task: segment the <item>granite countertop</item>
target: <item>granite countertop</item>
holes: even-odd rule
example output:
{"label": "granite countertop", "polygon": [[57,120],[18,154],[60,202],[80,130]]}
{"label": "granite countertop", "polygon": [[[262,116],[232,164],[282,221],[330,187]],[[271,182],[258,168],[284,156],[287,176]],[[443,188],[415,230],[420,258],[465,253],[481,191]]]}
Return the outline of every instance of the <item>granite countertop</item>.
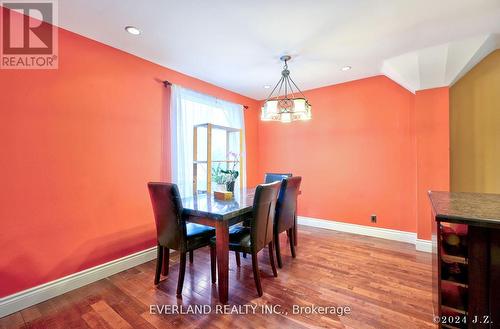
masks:
{"label": "granite countertop", "polygon": [[430,191],[429,194],[430,201],[436,215],[436,220],[480,226],[484,226],[500,228],[500,194],[473,193],[453,192]]}
{"label": "granite countertop", "polygon": [[199,194],[199,195],[182,198],[183,208],[183,214],[189,216],[204,217],[219,220],[229,220],[235,217],[251,213],[252,209],[254,196],[255,192],[255,188],[245,188],[240,190],[235,191],[233,199],[229,200],[219,200],[215,199],[213,193],[209,194]]}

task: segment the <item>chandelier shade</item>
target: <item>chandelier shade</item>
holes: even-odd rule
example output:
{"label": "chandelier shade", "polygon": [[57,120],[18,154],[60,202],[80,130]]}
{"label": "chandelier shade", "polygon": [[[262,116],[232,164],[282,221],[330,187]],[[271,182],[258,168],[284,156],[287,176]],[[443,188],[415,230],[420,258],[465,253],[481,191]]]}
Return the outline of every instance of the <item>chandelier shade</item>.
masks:
{"label": "chandelier shade", "polygon": [[[285,62],[282,76],[269,95],[262,107],[261,118],[262,121],[277,121],[286,123],[299,120],[302,121],[311,119],[311,106],[307,99],[297,86],[290,76],[290,72],[288,69],[287,61],[292,58],[289,56],[282,56],[280,59]],[[296,94],[301,95],[296,98]],[[284,95],[280,95],[283,91]]]}

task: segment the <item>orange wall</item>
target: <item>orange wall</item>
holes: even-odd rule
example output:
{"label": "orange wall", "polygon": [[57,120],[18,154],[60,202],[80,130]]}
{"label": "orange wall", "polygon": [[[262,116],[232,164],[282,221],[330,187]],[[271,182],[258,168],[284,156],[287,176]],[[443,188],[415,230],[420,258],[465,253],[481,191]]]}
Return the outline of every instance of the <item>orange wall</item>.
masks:
{"label": "orange wall", "polygon": [[[302,192],[299,201],[299,215],[411,232],[416,232],[419,239],[430,239],[431,225],[429,202],[427,195],[428,190],[449,190],[449,107],[448,88],[429,89],[412,94],[384,76],[378,76],[304,92],[313,106],[313,117],[312,121],[287,124],[268,122],[259,122],[259,176],[263,178],[264,172],[290,172],[303,177]],[[375,225],[370,222],[371,213],[377,214],[378,220]]]}
{"label": "orange wall", "polygon": [[[287,124],[268,122],[259,122],[259,174],[262,178],[265,172],[290,172],[303,177],[302,194],[299,198],[299,215],[393,229],[416,232],[416,171],[414,131],[411,123],[415,96],[383,75],[332,86],[311,90],[305,93],[314,108],[312,121]],[[370,217],[372,213],[379,217],[376,225],[371,224]]]}
{"label": "orange wall", "polygon": [[430,205],[427,193],[430,190],[434,190],[449,191],[450,186],[449,135],[449,87],[424,90],[417,92],[415,96],[415,120],[417,155],[417,205],[418,209],[417,216],[418,227],[417,228],[418,238],[423,239],[430,239],[431,235],[431,225],[432,221]]}
{"label": "orange wall", "polygon": [[[168,104],[168,91],[159,81],[166,80],[230,101],[250,106],[246,111],[248,162],[248,183],[253,186],[261,178],[257,176],[257,102],[239,95],[168,69],[102,44],[64,30],[59,30],[59,70],[0,70],[0,139],[2,143],[0,159],[0,217],[2,225],[0,232],[0,297],[56,279],[155,245],[155,229],[146,184],[149,180],[170,179],[170,160]],[[166,138],[162,147],[162,138]]]}
{"label": "orange wall", "polygon": [[2,251],[0,262],[0,283],[0,297],[56,279],[154,245],[155,235],[151,208],[146,188],[146,181],[170,178],[170,154],[168,106],[169,92],[159,81],[165,80],[227,100],[250,106],[245,112],[247,149],[247,180],[249,186],[256,185],[267,171],[289,171],[304,177],[299,206],[299,215],[370,225],[370,213],[379,215],[376,226],[418,233],[421,238],[429,238],[428,202],[423,193],[428,189],[446,189],[449,184],[447,158],[442,160],[448,144],[447,89],[423,91],[413,95],[386,77],[379,76],[308,91],[306,95],[314,106],[312,121],[286,124],[259,121],[259,102],[214,86],[64,30],[59,30],[59,70],[0,70],[0,138],[2,145],[0,164],[2,187],[0,191],[0,247]]}

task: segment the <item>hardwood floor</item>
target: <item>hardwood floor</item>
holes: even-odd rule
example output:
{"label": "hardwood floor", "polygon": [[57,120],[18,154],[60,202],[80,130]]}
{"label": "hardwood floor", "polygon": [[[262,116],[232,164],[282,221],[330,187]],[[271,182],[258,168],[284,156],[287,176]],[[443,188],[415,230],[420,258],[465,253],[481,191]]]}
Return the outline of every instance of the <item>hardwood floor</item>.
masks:
{"label": "hardwood floor", "polygon": [[[163,277],[157,288],[153,284],[155,261],[146,263],[0,319],[0,328],[248,328],[311,328],[315,327],[336,328],[436,328],[432,321],[431,286],[431,254],[414,251],[414,245],[363,236],[307,227],[299,227],[300,242],[296,248],[297,258],[292,260],[286,241],[286,234],[281,235],[283,266],[274,279],[268,260],[267,249],[259,252],[259,259],[264,295],[258,299],[254,283],[250,257],[241,258],[241,268],[236,267],[234,253],[230,255],[229,305],[258,305],[257,314],[237,315],[212,313],[207,315],[166,315],[150,314],[150,304],[178,305],[209,304],[213,311],[218,303],[216,286],[211,284],[209,248],[205,248],[195,252],[193,265],[188,262],[182,300],[175,297],[178,269],[178,255],[171,255],[169,277]],[[303,306],[350,306],[350,315],[293,314],[292,304]],[[289,314],[260,314],[260,306],[273,304],[281,305],[280,312]]]}

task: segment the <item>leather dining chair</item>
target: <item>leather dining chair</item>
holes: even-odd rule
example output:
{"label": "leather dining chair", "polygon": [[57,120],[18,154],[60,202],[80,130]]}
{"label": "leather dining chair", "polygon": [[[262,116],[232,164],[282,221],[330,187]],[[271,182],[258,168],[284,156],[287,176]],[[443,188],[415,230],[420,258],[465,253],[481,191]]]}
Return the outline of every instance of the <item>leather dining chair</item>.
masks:
{"label": "leather dining chair", "polygon": [[288,234],[291,253],[293,258],[296,258],[294,243],[295,235],[293,232],[295,225],[295,221],[297,206],[297,196],[300,189],[301,180],[301,176],[294,176],[282,180],[281,186],[276,207],[276,213],[274,221],[274,228],[273,228],[275,247],[278,265],[282,269],[282,261],[280,249],[279,234],[286,231]]}
{"label": "leather dining chair", "polygon": [[[291,174],[293,173],[266,173],[265,176],[265,183],[268,183],[276,181],[280,181],[283,179],[294,176]],[[294,225],[294,229],[292,231],[294,235],[294,245],[297,246],[297,229]],[[289,231],[288,231],[287,232],[288,237],[290,233]],[[243,254],[244,258],[247,255]],[[295,221],[296,223],[296,218]]]}
{"label": "leather dining chair", "polygon": [[267,173],[266,172],[264,181],[266,184],[271,183],[276,181],[280,181],[285,178],[293,176],[292,175],[292,173]]}
{"label": "leather dining chair", "polygon": [[[264,182],[266,184],[267,184],[275,182],[281,182],[283,178],[291,177],[292,175],[292,173],[265,173]],[[247,220],[243,222],[243,226],[249,226],[249,221]],[[246,258],[246,254],[247,253],[243,252],[243,257]],[[239,257],[239,253],[238,256],[236,257]]]}
{"label": "leather dining chair", "polygon": [[[238,252],[250,253],[252,256],[252,263],[254,278],[259,297],[263,295],[257,256],[258,252],[263,249],[267,244],[269,251],[269,258],[274,277],[277,277],[277,270],[274,262],[273,241],[273,225],[275,214],[275,209],[281,182],[275,182],[268,184],[262,184],[257,186],[254,197],[252,216],[250,220],[250,227],[240,226],[231,226],[229,234],[229,249]],[[212,282],[215,282],[216,266],[216,249],[215,238],[211,238],[211,264]]]}
{"label": "leather dining chair", "polygon": [[[280,182],[285,178],[290,177],[293,175],[290,173],[265,173],[264,183],[267,184],[275,182]],[[247,220],[242,224],[245,226],[249,226],[249,221]],[[243,253],[243,255],[246,259],[246,253]]]}
{"label": "leather dining chair", "polygon": [[169,183],[157,183],[149,182],[148,187],[153,209],[157,233],[157,256],[156,271],[154,281],[155,286],[159,283],[161,274],[168,275],[170,249],[179,251],[180,255],[179,274],[177,288],[177,296],[181,296],[183,287],[186,263],[186,253],[190,252],[190,262],[192,262],[192,252],[196,249],[210,245],[210,239],[215,236],[215,230],[210,227],[193,223],[186,223],[185,219],[182,215],[183,208],[181,199],[177,185]]}

